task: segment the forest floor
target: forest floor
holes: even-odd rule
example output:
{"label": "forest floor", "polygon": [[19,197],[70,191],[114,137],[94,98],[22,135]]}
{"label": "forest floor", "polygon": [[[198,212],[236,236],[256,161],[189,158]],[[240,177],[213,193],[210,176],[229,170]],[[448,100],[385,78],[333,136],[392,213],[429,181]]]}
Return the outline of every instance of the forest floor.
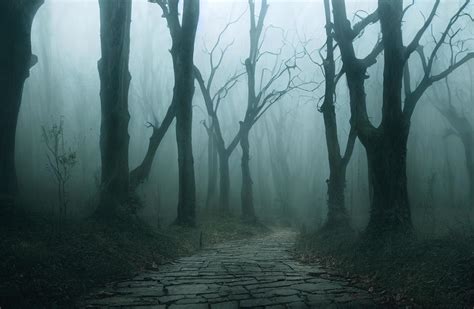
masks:
{"label": "forest floor", "polygon": [[370,292],[376,302],[384,307],[395,307],[404,306],[429,308],[436,307],[463,308],[474,308],[474,235],[455,233],[436,239],[420,239],[409,241],[402,239],[389,245],[372,246],[350,235],[344,233],[331,236],[323,236],[317,233],[302,233],[299,237],[295,249],[296,256],[300,261],[308,263],[319,263],[337,275],[347,278],[354,285]]}
{"label": "forest floor", "polygon": [[131,277],[135,273],[149,269],[155,269],[160,265],[180,256],[190,255],[201,247],[235,239],[245,239],[270,232],[264,225],[250,226],[241,223],[238,217],[201,214],[197,228],[188,228],[172,226],[158,230],[150,227],[138,220],[131,222],[117,222],[106,224],[90,220],[79,222],[58,222],[49,218],[21,214],[15,216],[16,220],[1,220],[0,225],[0,308],[31,308],[70,307],[80,296],[105,283]]}

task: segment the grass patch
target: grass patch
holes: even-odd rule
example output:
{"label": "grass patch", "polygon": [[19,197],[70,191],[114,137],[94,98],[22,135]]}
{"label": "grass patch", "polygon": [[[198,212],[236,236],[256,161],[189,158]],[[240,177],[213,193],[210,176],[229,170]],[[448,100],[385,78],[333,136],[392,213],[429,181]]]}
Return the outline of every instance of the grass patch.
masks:
{"label": "grass patch", "polygon": [[201,214],[197,228],[188,228],[173,226],[160,230],[154,230],[138,220],[131,222],[98,223],[92,220],[84,222],[70,222],[59,226],[50,219],[38,218],[22,215],[0,225],[0,307],[37,308],[57,306],[62,307],[71,307],[78,298],[91,290],[108,282],[130,277],[137,272],[163,263],[177,257],[191,254],[200,247],[200,239],[204,247],[228,240],[252,237],[269,231],[264,226],[246,226],[233,216],[222,216]]}
{"label": "grass patch", "polygon": [[376,302],[388,306],[412,305],[426,307],[453,307],[458,308],[467,307],[471,308],[474,304],[474,236],[454,234],[438,239],[428,240],[400,240],[389,245],[375,247],[361,241],[352,235],[323,236],[318,234],[306,234],[300,235],[295,248],[297,257],[304,262],[317,262],[343,276],[347,277],[352,283],[373,293]]}

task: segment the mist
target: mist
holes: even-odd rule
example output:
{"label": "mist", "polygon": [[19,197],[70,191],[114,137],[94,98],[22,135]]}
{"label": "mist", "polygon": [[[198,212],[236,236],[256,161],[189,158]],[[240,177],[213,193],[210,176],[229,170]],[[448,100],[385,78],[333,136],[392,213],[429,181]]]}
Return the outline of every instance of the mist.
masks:
{"label": "mist", "polygon": [[[37,59],[24,83],[14,138],[14,167],[18,185],[15,190],[1,188],[6,202],[34,217],[48,218],[72,225],[98,217],[130,219],[165,233],[176,225],[198,229],[200,248],[209,239],[201,222],[217,214],[233,218],[240,224],[296,231],[304,235],[339,235],[341,229],[369,242],[391,244],[395,237],[435,240],[457,233],[470,234],[474,226],[474,118],[473,5],[468,1],[334,1],[325,15],[326,0],[269,1],[263,15],[260,1],[226,0],[178,0],[176,17],[171,1],[132,0],[128,17],[114,12],[107,27],[105,0],[46,0],[33,15],[31,30],[31,52]],[[344,6],[350,30],[342,21],[337,2]],[[403,5],[398,28],[389,14],[398,14],[398,4]],[[228,160],[228,193],[225,189],[224,160]],[[132,173],[137,167],[142,168],[138,182]],[[103,30],[111,32],[109,43],[105,42]],[[111,169],[105,175],[104,162],[110,162]],[[195,38],[190,28],[196,18]],[[123,177],[126,189],[117,185]],[[1,60],[8,63],[8,54],[4,53]],[[104,58],[107,47],[112,58]],[[121,76],[114,83],[114,71]],[[8,29],[7,17],[0,14]],[[114,59],[122,69],[114,69]],[[149,149],[155,141],[156,152]]]}
{"label": "mist", "polygon": [[[57,1],[47,1],[39,10],[32,29],[32,48],[39,60],[25,86],[24,97],[18,123],[16,158],[22,197],[40,211],[49,211],[54,199],[55,184],[46,167],[45,147],[40,133],[43,126],[47,127],[63,119],[66,142],[77,151],[77,165],[74,169],[69,188],[71,213],[83,216],[93,210],[93,199],[98,190],[94,180],[100,172],[100,153],[99,144],[100,116],[99,77],[97,73],[97,62],[100,57],[99,14],[97,1]],[[292,175],[284,180],[292,193],[290,208],[297,224],[313,225],[324,220],[326,206],[327,152],[324,146],[324,122],[317,108],[324,89],[320,88],[312,93],[293,93],[274,105],[256,126],[250,137],[252,150],[251,165],[254,177],[256,209],[260,217],[270,219],[278,216],[278,197],[271,165],[274,155],[269,143],[281,143]],[[444,136],[450,125],[436,109],[434,96],[445,101],[446,90],[440,81],[424,98],[414,116],[408,149],[410,193],[414,218],[421,226],[427,211],[422,204],[429,203],[434,216],[438,218],[437,225],[448,228],[467,218],[463,210],[469,212],[468,185],[462,147],[456,138]],[[173,72],[169,54],[170,38],[160,8],[145,1],[134,1],[132,12],[130,59],[131,83],[129,97],[130,125],[129,167],[133,168],[139,164],[145,153],[151,131],[145,123],[162,120],[171,100]],[[214,83],[220,86],[232,73],[242,70],[248,47],[248,16],[242,16],[247,10],[246,1],[203,1],[196,42],[195,63],[205,73],[209,72],[207,49],[214,44],[220,32],[230,20],[240,18],[224,33],[220,48],[231,43]],[[158,151],[149,178],[140,190],[145,206],[141,211],[145,217],[156,216],[159,209],[161,219],[168,223],[174,219],[177,200],[177,166],[174,130],[170,129]],[[311,48],[320,48],[324,43],[324,19],[321,1],[298,1],[291,3],[277,1],[271,5],[266,24],[281,28],[292,42],[310,40]],[[362,229],[369,216],[366,165],[363,150],[357,143],[348,171],[347,198],[354,225]],[[196,87],[196,97],[193,103],[193,146],[195,159],[198,208],[205,208],[207,177],[207,134],[202,124],[208,117],[200,91]],[[227,141],[239,128],[239,122],[245,115],[245,81],[242,77],[219,109],[223,133]],[[455,92],[460,92],[464,100],[456,103],[456,108],[472,121],[472,65],[468,64],[450,77]],[[384,64],[381,60],[371,70],[371,78],[367,84],[369,112],[375,123],[380,120],[380,79]],[[336,106],[341,141],[348,135],[350,114],[347,91],[342,81],[338,89]],[[240,187],[239,148],[231,156],[231,209],[238,213]],[[406,40],[421,23],[419,11],[429,6],[429,2],[420,2],[405,16]],[[298,66],[303,74],[317,83],[322,82],[323,77],[317,65],[307,61]],[[280,49],[283,40],[279,28],[269,30],[264,49],[270,51]],[[374,24],[355,48],[362,54],[377,40],[378,30]],[[358,10],[368,12],[376,7],[376,2],[366,1],[361,4],[348,2],[348,16],[353,15]],[[266,56],[260,64],[261,68],[272,67],[274,59]],[[275,133],[271,119],[276,119],[281,130]],[[443,25],[446,21],[440,15],[434,23]],[[456,6],[445,3],[447,12]],[[276,141],[274,134],[283,134]],[[429,196],[431,189],[437,196]]]}

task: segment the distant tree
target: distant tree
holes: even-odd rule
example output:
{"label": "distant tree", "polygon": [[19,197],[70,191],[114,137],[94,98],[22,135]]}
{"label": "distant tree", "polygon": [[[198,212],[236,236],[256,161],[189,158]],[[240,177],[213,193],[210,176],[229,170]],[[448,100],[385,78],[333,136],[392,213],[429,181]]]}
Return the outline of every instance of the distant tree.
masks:
{"label": "distant tree", "polygon": [[187,0],[183,2],[183,12],[182,21],[180,22],[179,12],[178,8],[179,4],[179,0],[149,0],[160,5],[163,12],[163,17],[166,18],[172,41],[171,53],[173,62],[174,76],[175,83],[174,88],[172,105],[176,107],[176,131],[178,151],[179,185],[178,208],[178,215],[175,223],[182,225],[195,225],[196,193],[194,163],[192,148],[192,102],[194,94],[194,66],[193,62],[194,48],[196,33],[199,17],[199,0]]}
{"label": "distant tree", "polygon": [[[474,127],[467,117],[465,113],[463,113],[455,106],[452,89],[447,77],[446,76],[445,81],[447,97],[447,102],[442,102],[444,101],[439,93],[437,93],[434,106],[447,121],[449,124],[451,129],[447,130],[445,137],[453,136],[459,138],[463,146],[465,158],[465,165],[469,183],[469,202],[471,206],[474,205]],[[470,104],[466,100],[464,95],[457,91],[456,100],[457,102]]]}
{"label": "distant tree", "polygon": [[218,154],[212,126],[212,120],[209,120],[210,124],[209,127],[205,121],[201,122],[205,128],[208,138],[208,172],[206,200],[206,206],[210,208],[216,208],[217,204],[216,195],[217,186],[218,164]]}
{"label": "distant tree", "polygon": [[64,219],[67,215],[69,200],[68,196],[67,185],[72,175],[72,170],[77,162],[77,156],[76,151],[69,147],[64,140],[64,122],[61,117],[60,122],[49,127],[42,127],[42,133],[43,141],[47,149],[48,169],[56,181],[59,216]]}
{"label": "distant tree", "polygon": [[29,76],[31,67],[37,63],[37,57],[31,52],[31,34],[32,24],[37,11],[44,1],[40,0],[1,0],[0,5],[0,37],[2,41],[0,48],[0,209],[13,206],[18,192],[18,184],[15,166],[15,147],[16,129],[22,98],[24,82]]}
{"label": "distant tree", "polygon": [[[207,53],[209,57],[210,72],[206,82],[198,67],[194,66],[195,77],[203,95],[207,113],[210,119],[208,124],[204,123],[209,139],[209,146],[213,149],[209,149],[211,161],[213,154],[216,150],[219,158],[219,175],[220,179],[219,184],[220,189],[219,206],[222,211],[229,211],[229,205],[230,181],[229,160],[230,156],[236,148],[239,142],[240,132],[238,131],[227,146],[222,132],[220,120],[218,116],[218,112],[222,102],[237,83],[239,79],[244,73],[236,73],[231,76],[214,90],[214,79],[220,68],[226,53],[233,43],[228,44],[220,49],[220,54],[216,56],[217,49],[220,48],[221,42],[224,35],[231,25],[236,23],[240,17],[227,24],[219,34],[215,43]],[[210,181],[212,187],[213,178],[211,177]],[[208,188],[208,191],[213,188]]]}
{"label": "distant tree", "polygon": [[[271,189],[274,188],[274,181],[273,183],[269,181],[268,159],[270,155],[265,152],[265,150],[270,147],[265,147],[269,142],[270,137],[268,131],[262,126],[257,126],[254,131],[253,137],[256,148],[255,155],[255,166],[257,167],[255,172],[257,181],[256,181],[258,196],[256,202],[259,206],[260,210],[265,213],[270,215],[277,214],[274,210],[278,204],[274,202],[279,198],[273,194]],[[289,142],[284,144],[290,144]]]}
{"label": "distant tree", "polygon": [[[265,40],[265,32],[273,27],[264,29],[264,23],[269,6],[267,0],[262,0],[259,13],[256,15],[254,0],[249,0],[250,24],[250,49],[248,57],[245,61],[245,65],[247,80],[247,89],[248,93],[246,113],[244,119],[240,123],[240,144],[242,151],[241,165],[242,173],[241,203],[242,209],[242,220],[249,222],[255,222],[256,218],[255,214],[251,172],[250,167],[250,150],[249,135],[251,130],[254,125],[265,113],[272,106],[292,91],[298,89],[304,89],[303,85],[308,84],[301,80],[299,75],[293,72],[298,70],[297,64],[297,60],[304,57],[304,52],[295,52],[293,56],[280,62],[281,51],[272,52],[270,51],[262,51],[262,45]],[[274,67],[269,69],[264,67],[260,75],[260,79],[257,78],[257,67],[259,60],[266,55],[273,55],[276,59]],[[279,84],[283,84],[280,89],[277,88]]]}
{"label": "distant tree", "polygon": [[[427,89],[434,83],[444,78],[474,57],[474,53],[467,53],[463,50],[457,53],[451,48],[452,57],[449,66],[440,72],[433,75],[432,68],[442,46],[447,45],[453,46],[455,38],[459,32],[453,29],[459,20],[468,16],[464,11],[470,1],[466,0],[453,15],[439,37],[435,39],[434,46],[427,58],[419,42],[436,15],[440,2],[436,0],[432,9],[422,26],[408,45],[404,47],[402,36],[402,22],[404,14],[411,5],[404,9],[402,0],[378,0],[378,10],[368,16],[375,16],[353,26],[347,18],[345,0],[332,0],[334,20],[335,37],[340,50],[350,95],[351,121],[361,142],[366,149],[369,168],[369,181],[372,186],[372,197],[370,219],[366,231],[366,236],[383,239],[395,235],[412,233],[412,225],[406,173],[407,143],[410,127],[410,121],[416,105]],[[384,55],[382,123],[377,127],[372,124],[367,113],[365,87],[365,81],[368,77],[366,72],[369,65],[366,61],[357,58],[353,44],[358,32],[358,28],[374,22],[376,13],[380,19]],[[413,91],[411,87],[408,60],[415,51],[420,55],[424,76]],[[404,98],[401,92],[404,88]]]}
{"label": "distant tree", "polygon": [[288,126],[288,118],[289,112],[279,111],[278,116],[274,113],[270,114],[269,121],[268,120],[264,122],[266,131],[266,138],[268,145],[270,155],[269,162],[271,167],[272,179],[276,197],[276,202],[279,208],[280,221],[287,225],[291,224],[292,215],[291,204],[293,190],[292,185],[293,174],[290,168],[290,151],[294,144],[287,142],[291,135],[291,127]]}
{"label": "distant tree", "polygon": [[99,0],[100,18],[101,51],[102,55],[98,63],[98,68],[101,85],[100,95],[101,101],[101,131],[100,138],[101,160],[101,177],[100,200],[97,212],[99,216],[106,217],[114,215],[120,205],[127,201],[129,194],[129,141],[128,126],[130,117],[128,107],[128,96],[131,77],[129,71],[130,30],[132,5],[131,0]]}

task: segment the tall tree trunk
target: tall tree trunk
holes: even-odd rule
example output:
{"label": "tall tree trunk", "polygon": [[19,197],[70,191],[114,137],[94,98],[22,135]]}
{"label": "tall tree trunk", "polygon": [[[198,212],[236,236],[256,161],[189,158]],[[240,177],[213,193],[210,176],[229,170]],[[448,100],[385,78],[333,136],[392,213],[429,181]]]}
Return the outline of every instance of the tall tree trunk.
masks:
{"label": "tall tree trunk", "polygon": [[383,102],[382,123],[378,131],[369,135],[369,142],[364,144],[367,150],[370,172],[370,178],[373,189],[373,198],[371,208],[371,214],[367,231],[368,235],[375,236],[406,234],[412,232],[412,226],[406,174],[407,144],[410,126],[403,113],[402,104],[402,86],[405,65],[401,26],[403,7],[402,1],[379,0],[379,12],[382,34],[383,32],[384,59]]}
{"label": "tall tree trunk", "polygon": [[255,222],[256,219],[255,214],[253,200],[253,184],[250,171],[250,167],[249,163],[250,159],[249,129],[245,127],[245,123],[241,123],[241,131],[241,135],[240,144],[242,151],[241,165],[242,171],[242,186],[241,191],[242,215],[242,219],[246,222]]}
{"label": "tall tree trunk", "polygon": [[128,199],[129,185],[129,164],[128,159],[129,143],[128,124],[130,118],[128,108],[128,94],[131,77],[128,69],[129,61],[131,15],[132,0],[99,0],[101,28],[101,48],[102,56],[98,63],[98,67],[101,84],[101,131],[100,142],[102,167],[101,172],[101,198],[97,213],[101,216],[109,216],[114,214],[120,204],[124,203]]}
{"label": "tall tree trunk", "polygon": [[207,128],[208,138],[208,177],[206,201],[206,206],[210,208],[215,208],[216,204],[216,197],[217,175],[217,164],[218,156],[213,130],[214,132],[213,126],[209,127],[211,128]]}
{"label": "tall tree trunk", "polygon": [[[382,120],[381,124],[377,129],[372,125],[369,119],[366,106],[366,98],[364,86],[367,69],[375,60],[374,56],[378,54],[377,46],[364,60],[357,59],[353,45],[353,40],[357,35],[351,27],[346,15],[345,4],[343,0],[333,0],[334,23],[336,34],[345,68],[350,95],[352,121],[359,138],[366,150],[369,170],[369,186],[372,186],[371,199],[371,213],[369,222],[366,232],[366,237],[383,239],[395,235],[411,233],[412,227],[407,188],[406,165],[407,143],[410,119],[410,114],[407,107],[413,105],[408,100],[416,101],[419,97],[410,96],[405,101],[405,111],[402,105],[402,84],[407,56],[403,44],[401,27],[403,12],[403,0],[379,0],[377,13],[369,15],[362,25],[366,25],[379,19],[382,33],[382,44],[384,52],[384,70]],[[409,85],[405,92],[410,94]]]}
{"label": "tall tree trunk", "polygon": [[173,46],[171,51],[174,61],[175,83],[173,99],[176,103],[176,133],[178,153],[179,185],[178,206],[176,223],[182,225],[195,225],[196,192],[195,183],[194,161],[192,147],[192,102],[195,90],[194,85],[194,66],[193,61],[195,37],[199,16],[199,0],[190,0],[184,2],[183,17],[181,32],[178,38],[174,39]]}
{"label": "tall tree trunk", "polygon": [[230,177],[229,160],[229,156],[226,151],[222,152],[222,150],[219,154],[219,173],[220,179],[219,183],[220,191],[220,209],[225,212],[229,211],[230,206]]}
{"label": "tall tree trunk", "polygon": [[37,11],[42,4],[43,0],[33,0],[29,1],[3,0],[0,4],[0,35],[2,42],[0,49],[0,176],[0,209],[13,206],[18,192],[18,185],[15,167],[15,142],[17,122],[21,104],[24,82],[29,76],[31,67],[38,61],[31,51],[31,32],[33,20]]}
{"label": "tall tree trunk", "polygon": [[371,167],[370,172],[370,181],[373,187],[373,193],[371,207],[371,214],[367,230],[368,235],[377,236],[405,234],[411,232],[412,226],[409,200],[408,196],[406,167],[407,141],[409,129],[408,127],[390,130],[375,140],[367,147],[368,162]]}
{"label": "tall tree trunk", "polygon": [[341,156],[341,152],[338,134],[338,129],[335,108],[335,102],[336,78],[334,54],[334,43],[332,31],[332,24],[329,0],[324,0],[326,23],[326,34],[327,38],[326,42],[327,56],[324,62],[325,80],[325,95],[321,110],[323,114],[330,175],[327,181],[328,189],[328,198],[327,202],[328,206],[327,218],[324,229],[344,228],[348,228],[350,224],[345,205],[345,195],[346,173],[348,163],[352,155],[356,137],[355,129],[351,128],[348,139],[344,156]]}
{"label": "tall tree trunk", "polygon": [[177,224],[188,225],[195,225],[196,193],[195,186],[194,163],[192,148],[192,104],[191,106],[193,90],[189,89],[189,85],[184,85],[183,89],[187,87],[185,95],[183,95],[182,106],[178,107],[177,115],[176,130],[178,153],[179,183]]}

